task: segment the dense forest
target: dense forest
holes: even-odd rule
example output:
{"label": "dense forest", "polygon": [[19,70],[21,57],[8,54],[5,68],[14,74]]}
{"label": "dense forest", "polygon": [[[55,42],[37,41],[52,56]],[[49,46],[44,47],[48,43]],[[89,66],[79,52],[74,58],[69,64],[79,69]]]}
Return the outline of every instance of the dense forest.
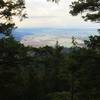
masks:
{"label": "dense forest", "polygon": [[[55,45],[55,47],[46,46],[44,47],[36,48],[30,47],[26,47],[18,41],[14,39],[13,35],[12,34],[13,30],[16,28],[15,24],[13,20],[13,16],[20,16],[20,20],[27,17],[25,13],[22,14],[25,8],[25,4],[24,0],[17,0],[13,2],[12,0],[4,1],[6,0],[0,0],[0,15],[1,21],[0,26],[0,32],[4,36],[0,38],[0,100],[100,100],[100,36],[94,35],[96,36],[90,36],[88,40],[84,40],[84,47],[78,47],[74,39],[72,40],[73,46],[69,48],[67,48],[60,46],[58,42]],[[100,20],[100,0],[78,0],[74,2],[72,2],[71,9],[70,13],[73,15],[76,15],[85,11],[87,12],[91,11],[87,15],[83,17],[86,20],[96,21],[99,22]],[[3,18],[4,21],[2,21]],[[100,30],[97,31],[100,32]]]}

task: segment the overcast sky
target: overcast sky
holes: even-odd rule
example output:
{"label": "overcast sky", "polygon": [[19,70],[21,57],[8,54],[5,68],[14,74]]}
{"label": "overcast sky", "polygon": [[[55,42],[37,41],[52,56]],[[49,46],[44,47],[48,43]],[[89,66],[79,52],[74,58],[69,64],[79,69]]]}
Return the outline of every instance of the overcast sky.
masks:
{"label": "overcast sky", "polygon": [[100,24],[98,24],[91,22],[84,22],[80,15],[75,17],[74,17],[69,14],[69,9],[70,11],[69,5],[72,3],[70,2],[75,0],[62,0],[58,3],[60,4],[56,4],[54,3],[48,2],[45,0],[26,0],[26,10],[29,18],[24,20],[20,23],[17,21],[18,26],[22,27],[41,28],[99,28],[99,26]]}

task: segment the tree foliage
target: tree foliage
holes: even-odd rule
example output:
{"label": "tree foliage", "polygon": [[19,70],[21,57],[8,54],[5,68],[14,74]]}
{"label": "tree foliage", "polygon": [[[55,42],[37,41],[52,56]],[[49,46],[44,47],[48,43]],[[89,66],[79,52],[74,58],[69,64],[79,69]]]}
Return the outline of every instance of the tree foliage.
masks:
{"label": "tree foliage", "polygon": [[80,13],[84,13],[86,14],[82,16],[86,21],[89,20],[97,22],[100,22],[100,0],[79,0],[72,2],[71,7],[70,5],[71,9],[70,13],[74,16],[78,15]]}
{"label": "tree foliage", "polygon": [[[100,58],[100,50],[96,44],[94,44],[95,40],[90,38],[89,40],[85,42],[86,48],[81,48],[76,46],[72,48],[67,49],[65,50],[69,50],[69,52],[65,52],[64,48],[60,46],[59,46],[58,42],[56,43],[55,48],[47,46],[42,48],[40,48],[24,47],[23,45],[16,41],[12,38],[8,38],[6,39],[4,38],[0,40],[0,100],[18,100],[16,99],[23,100],[35,100],[33,99],[40,100],[55,100],[53,99],[60,100],[85,100],[98,100],[100,99],[99,95],[100,95],[100,83],[99,79],[100,75],[100,67],[99,69],[100,63],[99,64]],[[92,46],[96,48],[94,49],[93,50],[89,44],[94,45]]]}
{"label": "tree foliage", "polygon": [[0,19],[1,17],[2,21],[0,21],[0,33],[2,33],[7,36],[11,35],[11,33],[15,26],[15,24],[13,20],[14,17],[19,16],[21,20],[24,16],[25,18],[25,15],[27,14],[23,13],[23,11],[25,8],[25,4],[24,0],[0,0]]}

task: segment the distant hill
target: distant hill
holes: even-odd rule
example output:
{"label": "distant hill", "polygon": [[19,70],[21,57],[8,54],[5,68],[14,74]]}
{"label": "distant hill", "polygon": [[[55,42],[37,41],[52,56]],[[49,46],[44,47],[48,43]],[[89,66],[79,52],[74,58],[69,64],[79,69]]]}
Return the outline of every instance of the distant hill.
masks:
{"label": "distant hill", "polygon": [[77,29],[71,28],[73,29],[61,28],[20,28],[16,29],[13,33],[13,34],[16,38],[16,39],[20,40],[23,36],[30,35],[36,35],[34,36],[41,35],[46,35],[47,34],[55,36],[57,35],[58,36],[69,36],[67,37],[75,36],[81,38],[85,38],[92,34],[97,34],[97,29],[93,28],[95,29],[91,28],[85,29]]}

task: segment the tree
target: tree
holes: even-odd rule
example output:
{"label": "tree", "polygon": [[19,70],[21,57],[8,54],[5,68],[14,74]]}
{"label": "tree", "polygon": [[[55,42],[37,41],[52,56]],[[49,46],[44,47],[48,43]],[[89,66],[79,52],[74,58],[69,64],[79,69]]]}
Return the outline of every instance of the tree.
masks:
{"label": "tree", "polygon": [[57,3],[61,0],[48,0],[46,1],[51,1]]}
{"label": "tree", "polygon": [[2,33],[6,36],[10,36],[12,32],[12,31],[15,27],[15,23],[13,22],[13,18],[17,16],[21,17],[20,18],[21,21],[22,19],[22,18],[26,16],[25,12],[24,14],[23,11],[25,8],[25,4],[24,0],[0,0],[0,17],[2,20],[1,21],[3,22],[0,22],[0,33]]}
{"label": "tree", "polygon": [[100,22],[100,0],[79,0],[72,2],[73,3],[69,6],[71,7],[70,13],[74,16],[79,15],[77,14],[82,13],[86,12],[87,13],[83,16],[82,16],[85,20],[85,21],[89,20],[97,22]]}
{"label": "tree", "polygon": [[5,39],[0,39],[0,100],[10,100],[8,99],[13,100],[14,98],[14,100],[24,98],[25,93],[28,87],[29,87],[28,85],[29,80],[29,76],[30,70],[33,64],[31,63],[33,62],[32,58],[26,53],[30,50],[27,48],[23,46],[25,45],[20,44],[20,42],[14,40],[14,38],[10,38],[12,37]]}

